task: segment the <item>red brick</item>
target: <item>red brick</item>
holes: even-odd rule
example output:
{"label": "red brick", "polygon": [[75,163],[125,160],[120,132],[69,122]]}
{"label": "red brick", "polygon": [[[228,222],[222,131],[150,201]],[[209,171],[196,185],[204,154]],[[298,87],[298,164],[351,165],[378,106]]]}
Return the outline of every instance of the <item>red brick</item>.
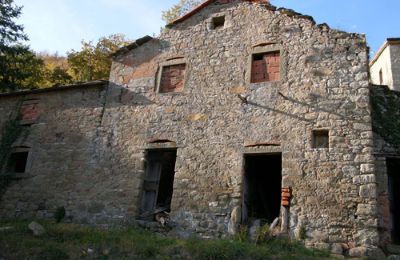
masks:
{"label": "red brick", "polygon": [[180,65],[175,65],[167,66],[163,67],[163,68],[160,85],[160,91],[161,93],[172,92],[179,92],[183,90],[184,83],[185,65],[186,64],[178,64]]}

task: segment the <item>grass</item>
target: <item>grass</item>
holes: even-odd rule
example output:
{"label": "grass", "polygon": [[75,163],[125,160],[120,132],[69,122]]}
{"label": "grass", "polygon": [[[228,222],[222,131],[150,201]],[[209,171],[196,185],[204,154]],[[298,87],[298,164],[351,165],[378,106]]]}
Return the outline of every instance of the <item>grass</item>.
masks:
{"label": "grass", "polygon": [[[38,238],[28,232],[28,221],[0,221],[0,228],[0,259],[116,259],[205,259],[209,260],[238,259],[318,259],[330,257],[328,253],[304,248],[301,244],[282,238],[270,239],[260,244],[232,239],[208,240],[203,240],[196,238],[185,240],[171,238],[155,234],[135,227],[103,229],[73,224],[57,223],[46,221],[38,221],[46,228],[46,233]],[[9,229],[1,229],[3,227],[12,227]]]}

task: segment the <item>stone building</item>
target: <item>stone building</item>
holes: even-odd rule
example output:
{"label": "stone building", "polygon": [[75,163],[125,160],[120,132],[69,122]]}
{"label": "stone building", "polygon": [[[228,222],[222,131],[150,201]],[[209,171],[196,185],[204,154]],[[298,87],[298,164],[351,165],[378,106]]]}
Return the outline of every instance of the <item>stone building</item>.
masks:
{"label": "stone building", "polygon": [[378,51],[374,58],[371,60],[370,65],[371,80],[373,84],[382,85],[387,85],[391,90],[400,91],[400,38],[388,38]]}
{"label": "stone building", "polygon": [[[51,217],[57,208],[65,207],[67,220],[95,224],[127,224],[139,219],[152,220],[158,212],[168,212],[173,231],[182,235],[196,234],[205,237],[224,237],[236,231],[239,225],[277,222],[280,231],[296,239],[306,230],[305,242],[309,246],[326,249],[338,254],[380,256],[380,249],[396,240],[400,233],[392,220],[399,216],[389,210],[390,205],[398,205],[400,199],[388,191],[388,174],[399,180],[393,173],[397,169],[395,136],[382,131],[382,115],[390,102],[388,97],[397,98],[389,89],[369,85],[368,49],[364,35],[354,34],[331,29],[325,24],[316,25],[312,18],[284,8],[277,9],[266,1],[224,0],[209,0],[182,17],[169,24],[158,38],[144,37],[115,53],[109,82],[98,82],[0,95],[2,140],[12,140],[10,153],[3,156],[3,176],[12,176],[8,185],[2,188],[0,211],[1,217]],[[400,115],[394,110],[391,118],[396,118]]]}

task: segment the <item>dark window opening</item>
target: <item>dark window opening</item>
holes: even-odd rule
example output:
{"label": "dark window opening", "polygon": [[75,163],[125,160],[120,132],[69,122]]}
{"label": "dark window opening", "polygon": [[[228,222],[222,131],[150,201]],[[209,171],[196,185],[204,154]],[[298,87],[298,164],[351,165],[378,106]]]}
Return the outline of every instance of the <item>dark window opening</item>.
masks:
{"label": "dark window opening", "polygon": [[265,82],[268,81],[280,81],[280,54],[279,50],[274,52],[262,53],[253,54],[252,56],[251,79],[251,83]]}
{"label": "dark window opening", "polygon": [[27,160],[28,156],[28,152],[16,152],[11,154],[9,160],[7,170],[8,168],[8,172],[17,173],[24,173],[26,169]]}
{"label": "dark window opening", "polygon": [[177,65],[163,66],[162,71],[160,86],[159,91],[160,93],[177,92],[182,92],[184,85],[184,80],[186,65],[184,64],[179,64]]}
{"label": "dark window opening", "polygon": [[281,184],[282,180],[281,167],[282,161],[281,154],[266,154],[261,155],[246,155],[244,159],[245,160],[244,189],[243,193],[242,218],[242,223],[251,223],[252,220],[256,219],[260,219],[268,223],[272,223],[275,219],[279,217],[281,204]]}
{"label": "dark window opening", "polygon": [[223,28],[225,24],[225,16],[219,16],[221,17],[216,17],[212,18],[212,29],[214,29]]}
{"label": "dark window opening", "polygon": [[379,77],[380,85],[383,85],[383,73],[381,68],[379,72]]}
{"label": "dark window opening", "polygon": [[400,244],[400,188],[399,190],[400,184],[400,159],[388,158],[386,163],[387,163],[388,182],[390,207],[391,217],[391,227],[392,243]]}
{"label": "dark window opening", "polygon": [[144,186],[141,209],[141,217],[151,217],[153,214],[165,211],[166,212],[170,212],[171,208],[171,202],[173,194],[173,188],[175,169],[176,156],[177,152],[176,150],[151,150],[147,152],[146,165],[146,171],[145,175]]}
{"label": "dark window opening", "polygon": [[329,148],[329,130],[315,130],[313,131],[312,142],[312,147],[315,148]]}

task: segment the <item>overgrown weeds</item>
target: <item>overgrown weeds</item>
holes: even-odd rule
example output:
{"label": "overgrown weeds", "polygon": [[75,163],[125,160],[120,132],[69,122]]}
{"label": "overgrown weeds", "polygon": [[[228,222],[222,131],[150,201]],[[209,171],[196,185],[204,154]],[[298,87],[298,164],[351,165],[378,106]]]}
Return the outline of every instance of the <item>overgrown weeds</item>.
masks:
{"label": "overgrown weeds", "polygon": [[[38,221],[45,227],[46,232],[43,236],[35,237],[28,232],[28,221],[9,221],[0,223],[0,259],[69,259],[86,258],[109,259],[216,259],[252,259],[283,258],[318,259],[330,255],[320,251],[313,251],[305,248],[301,245],[286,238],[279,238],[269,239],[258,244],[245,241],[239,241],[234,239],[204,240],[197,238],[193,238],[186,240],[176,239],[155,234],[135,227],[103,229],[73,224],[57,223],[46,221]],[[6,226],[10,229],[1,229]]]}

